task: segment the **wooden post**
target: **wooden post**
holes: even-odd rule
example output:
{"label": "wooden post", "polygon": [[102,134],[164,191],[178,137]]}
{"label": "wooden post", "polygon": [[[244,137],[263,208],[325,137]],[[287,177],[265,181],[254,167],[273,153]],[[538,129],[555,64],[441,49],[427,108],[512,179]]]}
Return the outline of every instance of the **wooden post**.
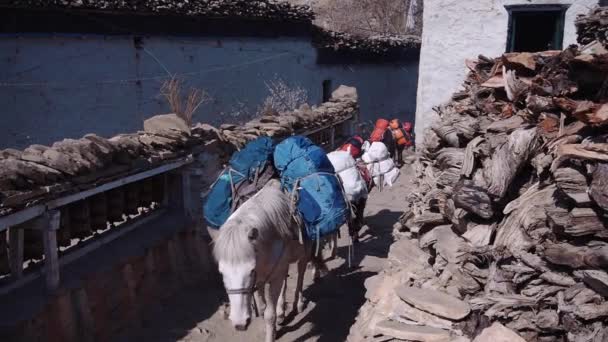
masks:
{"label": "wooden post", "polygon": [[42,231],[43,237],[45,261],[45,266],[46,280],[48,289],[53,290],[58,288],[60,280],[60,275],[58,255],[57,240],[56,233],[60,226],[60,211],[55,210],[45,213],[45,226]]}
{"label": "wooden post", "polygon": [[163,197],[162,204],[161,202],[162,207],[167,208],[169,205],[169,195],[170,191],[169,180],[169,173],[165,173],[163,176],[163,188],[164,186],[163,193]]}
{"label": "wooden post", "polygon": [[333,124],[330,128],[330,152],[334,150],[335,148],[335,127]]}
{"label": "wooden post", "polygon": [[24,230],[18,227],[14,226],[9,228],[9,257],[10,263],[11,275],[13,279],[17,279],[21,278],[23,274],[24,244]]}
{"label": "wooden post", "polygon": [[192,201],[191,176],[190,168],[184,167],[181,172],[182,190],[182,203],[184,214],[187,219],[189,223],[192,223],[193,217],[192,208],[193,210]]}

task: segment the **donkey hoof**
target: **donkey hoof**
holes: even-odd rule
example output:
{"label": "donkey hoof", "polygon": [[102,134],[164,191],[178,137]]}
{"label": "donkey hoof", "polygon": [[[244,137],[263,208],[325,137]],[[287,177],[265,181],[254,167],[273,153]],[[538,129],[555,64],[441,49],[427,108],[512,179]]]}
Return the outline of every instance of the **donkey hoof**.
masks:
{"label": "donkey hoof", "polygon": [[278,313],[276,319],[278,324],[282,324],[284,322],[285,318],[286,317],[284,312],[282,313]]}

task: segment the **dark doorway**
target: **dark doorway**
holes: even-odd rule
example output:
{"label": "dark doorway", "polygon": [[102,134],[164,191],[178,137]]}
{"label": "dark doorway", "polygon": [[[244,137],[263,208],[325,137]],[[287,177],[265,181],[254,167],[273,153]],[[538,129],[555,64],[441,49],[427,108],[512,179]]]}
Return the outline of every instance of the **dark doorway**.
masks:
{"label": "dark doorway", "polygon": [[563,43],[564,19],[567,6],[555,5],[540,5],[536,6],[510,6],[506,7],[509,13],[509,31],[507,45],[507,52],[535,52],[549,50],[561,50]]}
{"label": "dark doorway", "polygon": [[332,91],[332,84],[331,80],[324,80],[322,84],[323,92],[323,102],[327,102],[330,100]]}

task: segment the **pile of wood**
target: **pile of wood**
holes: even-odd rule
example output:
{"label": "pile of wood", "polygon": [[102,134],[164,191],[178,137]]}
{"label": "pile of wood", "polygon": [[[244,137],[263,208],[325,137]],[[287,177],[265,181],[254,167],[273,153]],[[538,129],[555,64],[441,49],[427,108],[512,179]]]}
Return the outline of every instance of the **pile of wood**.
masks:
{"label": "pile of wood", "polygon": [[338,52],[365,52],[374,55],[383,55],[401,52],[413,48],[419,48],[420,44],[420,38],[416,36],[410,35],[399,36],[395,35],[381,35],[362,37],[357,37],[347,33],[333,31],[329,31],[318,27],[315,30],[315,36],[314,43],[318,48],[327,49]]}
{"label": "pile of wood", "polygon": [[55,143],[51,146],[33,145],[22,151],[13,149],[0,150],[0,216],[4,216],[27,206],[94,187],[112,180],[170,163],[192,154],[197,154],[207,145],[213,143],[218,145],[218,149],[225,157],[248,141],[260,136],[282,137],[329,125],[353,117],[358,108],[356,88],[342,86],[334,92],[330,101],[319,106],[311,108],[306,106],[296,111],[261,117],[242,126],[224,125],[219,129],[206,124],[200,124],[190,127],[175,114],[159,115],[144,121],[144,131],[131,134],[123,134],[107,139],[91,134],[79,139],[68,139]]}
{"label": "pile of wood", "polygon": [[367,283],[369,299],[351,333],[364,340],[380,335],[404,340],[427,341],[493,341],[502,334],[510,334],[508,341],[608,341],[608,133],[608,92],[608,54],[592,55],[573,47],[564,51],[507,54],[495,59],[483,57],[467,62],[470,71],[462,91],[454,94],[452,102],[435,109],[441,118],[425,135],[415,167],[417,178],[407,201],[409,205],[394,234],[400,239],[390,248],[391,267]]}
{"label": "pile of wood", "polygon": [[142,14],[154,14],[183,15],[214,18],[266,19],[284,22],[311,22],[314,18],[314,14],[309,6],[303,5],[293,5],[289,3],[269,0],[141,0],[126,1],[122,0],[94,0],[82,1],[60,0],[9,0],[5,5],[19,8],[38,9],[55,9],[86,10],[117,12],[136,12]]}
{"label": "pile of wood", "polygon": [[603,44],[604,47],[608,48],[608,7],[599,7],[594,9],[588,14],[579,16],[575,23],[578,36],[578,44],[586,45],[596,40]]}

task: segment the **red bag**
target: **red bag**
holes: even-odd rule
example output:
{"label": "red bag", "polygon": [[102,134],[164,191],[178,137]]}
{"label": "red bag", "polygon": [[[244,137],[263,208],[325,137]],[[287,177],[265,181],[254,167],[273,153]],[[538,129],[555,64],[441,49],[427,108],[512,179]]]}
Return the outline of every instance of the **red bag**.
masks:
{"label": "red bag", "polygon": [[389,126],[389,121],[385,119],[378,119],[376,122],[375,127],[372,133],[371,134],[369,141],[372,142],[382,142],[383,140],[384,134],[386,130]]}
{"label": "red bag", "polygon": [[345,144],[341,146],[338,150],[343,151],[350,151],[351,156],[355,159],[359,158],[361,156],[362,148],[364,141],[361,137],[356,135],[348,140]]}

